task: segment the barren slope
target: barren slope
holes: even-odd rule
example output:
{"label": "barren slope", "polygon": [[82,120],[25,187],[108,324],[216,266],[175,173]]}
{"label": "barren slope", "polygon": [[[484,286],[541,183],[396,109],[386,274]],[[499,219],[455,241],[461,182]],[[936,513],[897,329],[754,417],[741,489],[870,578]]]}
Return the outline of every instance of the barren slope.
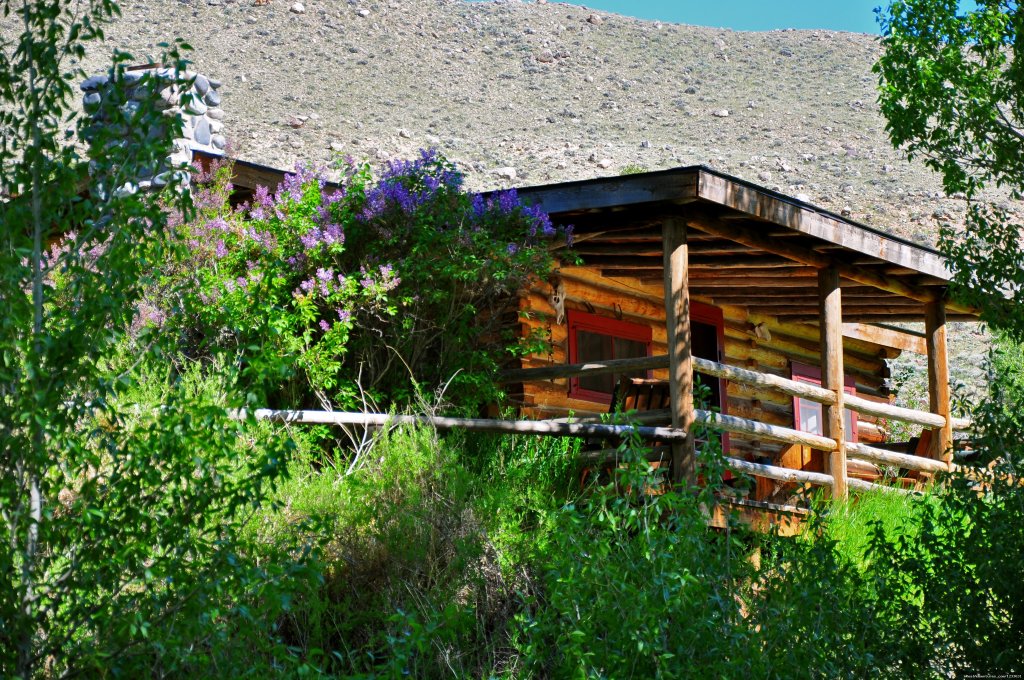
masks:
{"label": "barren slope", "polygon": [[[337,0],[305,0],[303,14],[291,11],[293,0],[254,5],[252,0],[125,0],[122,19],[107,30],[107,44],[93,49],[84,65],[87,72],[102,72],[114,47],[134,53],[139,61],[157,52],[157,44],[180,36],[192,45],[198,70],[224,81],[227,132],[239,157],[278,167],[328,162],[339,153],[375,160],[414,153],[420,147],[437,146],[465,169],[474,188],[541,183],[617,174],[630,166],[654,169],[703,163],[931,246],[939,221],[959,219],[964,204],[942,197],[936,176],[919,164],[909,164],[890,147],[876,106],[871,66],[879,53],[875,37],[861,34],[794,30],[752,33],[641,21],[559,3],[488,2],[467,4],[461,0],[398,0],[362,4]],[[970,333],[958,334],[968,345],[958,350],[961,368],[975,374],[984,345]]]}
{"label": "barren slope", "polygon": [[[938,181],[923,166],[908,164],[889,147],[876,106],[871,66],[879,51],[873,36],[823,31],[740,32],[651,22],[604,14],[593,20],[591,10],[559,3],[486,2],[469,4],[458,0],[406,0],[364,5],[334,0],[307,0],[303,14],[290,11],[291,0],[253,6],[252,0],[131,0],[124,3],[123,18],[108,31],[107,50],[119,47],[141,57],[157,52],[156,44],[179,36],[195,46],[194,59],[201,71],[223,80],[228,129],[239,157],[275,166],[329,161],[334,150],[376,160],[434,144],[467,168],[474,187],[492,187],[504,182],[494,170],[514,167],[519,185],[617,174],[631,164],[651,170],[700,162],[785,192],[924,243],[931,243],[936,218],[956,217],[963,205],[940,198]],[[104,69],[105,50],[95,49],[84,66],[90,72]],[[288,124],[309,117],[297,130]]]}

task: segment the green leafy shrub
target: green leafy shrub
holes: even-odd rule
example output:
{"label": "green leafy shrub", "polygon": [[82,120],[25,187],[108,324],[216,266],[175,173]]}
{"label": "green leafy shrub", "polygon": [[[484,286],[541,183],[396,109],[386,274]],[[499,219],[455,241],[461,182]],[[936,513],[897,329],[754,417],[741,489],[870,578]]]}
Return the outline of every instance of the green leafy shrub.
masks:
{"label": "green leafy shrub", "polygon": [[[714,482],[696,493],[663,491],[663,471],[651,468],[641,454],[645,449],[639,441],[626,441],[620,449],[620,462],[614,482],[554,514],[556,523],[539,558],[537,593],[520,616],[520,630],[516,639],[526,677],[709,677],[726,675],[737,649],[743,610],[735,589],[752,574],[749,564],[740,558],[744,551],[743,532],[738,529],[720,532],[709,528],[702,508],[714,499]],[[720,479],[720,468],[712,454],[700,466],[707,479]]]}
{"label": "green leafy shrub", "polygon": [[318,546],[323,578],[295,599],[292,609],[280,619],[279,629],[284,638],[307,658],[320,658],[324,672],[371,677],[443,677],[484,674],[495,662],[495,650],[501,648],[514,603],[475,505],[479,492],[476,480],[459,462],[460,441],[448,442],[428,428],[400,428],[381,435],[373,450],[373,462],[347,475],[343,470],[317,469],[296,460],[292,476],[277,495],[285,511],[269,510],[254,519],[249,530],[255,541],[271,546],[289,538],[300,524]]}
{"label": "green leafy shrub", "polygon": [[[222,192],[219,206],[181,229],[190,256],[173,274],[190,280],[203,312],[197,319],[168,315],[167,327],[175,330],[193,350],[209,344],[234,346],[263,378],[271,379],[258,364],[266,354],[290,359],[298,382],[276,396],[285,406],[361,407],[369,399],[406,405],[447,385],[449,400],[472,407],[494,396],[492,371],[514,345],[515,293],[533,277],[545,277],[553,262],[544,243],[556,233],[544,212],[521,204],[513,189],[487,197],[462,191],[462,174],[433,151],[424,151],[417,160],[389,162],[375,181],[366,167],[348,167],[342,185],[330,186],[321,174],[300,167],[273,193],[260,187],[250,207],[230,212]],[[216,186],[227,189],[222,176]]]}

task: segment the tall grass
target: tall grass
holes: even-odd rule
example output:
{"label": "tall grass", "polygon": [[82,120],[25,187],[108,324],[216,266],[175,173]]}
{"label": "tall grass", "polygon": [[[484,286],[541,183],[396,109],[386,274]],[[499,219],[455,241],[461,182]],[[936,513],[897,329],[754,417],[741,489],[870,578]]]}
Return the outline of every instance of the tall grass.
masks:
{"label": "tall grass", "polygon": [[[299,581],[277,623],[277,633],[309,670],[333,677],[760,677],[929,677],[932,669],[952,668],[928,635],[938,627],[913,569],[935,571],[934,561],[943,554],[945,497],[868,493],[853,495],[848,503],[822,506],[799,537],[752,533],[736,522],[727,530],[708,528],[704,511],[714,490],[661,493],[660,473],[642,461],[640,442],[627,443],[608,485],[582,484],[577,455],[579,440],[453,434],[446,437],[426,428],[400,428],[379,436],[358,470],[318,454],[323,437],[300,435],[291,478],[278,489],[277,502],[250,523],[253,542],[264,546],[269,560],[275,551],[309,545],[321,578]],[[719,479],[712,456],[701,462],[705,479]]]}
{"label": "tall grass", "polygon": [[869,569],[871,562],[869,555],[872,535],[880,531],[889,536],[899,534],[909,541],[915,540],[919,534],[923,505],[936,502],[931,496],[913,496],[889,492],[868,491],[851,493],[848,500],[842,503],[834,503],[822,509],[824,513],[823,529],[835,543],[836,549],[842,557],[862,571]]}

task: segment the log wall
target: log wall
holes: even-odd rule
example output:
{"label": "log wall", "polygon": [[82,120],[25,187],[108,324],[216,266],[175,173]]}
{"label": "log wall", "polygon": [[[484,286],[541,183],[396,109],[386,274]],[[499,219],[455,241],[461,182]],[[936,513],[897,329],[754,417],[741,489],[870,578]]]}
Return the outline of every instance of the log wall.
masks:
{"label": "log wall", "polygon": [[[789,378],[793,362],[819,366],[819,329],[812,325],[780,321],[753,308],[714,304],[723,311],[725,339],[722,363]],[[582,267],[562,267],[559,277],[565,291],[565,308],[649,326],[652,332],[652,354],[667,354],[664,305],[660,288],[636,279],[603,277],[597,269]],[[520,365],[527,369],[568,362],[568,326],[555,324],[555,312],[548,300],[552,287],[539,281],[520,300],[520,332],[543,340],[544,350],[523,358]],[[608,411],[604,404],[568,397],[568,378],[508,385],[509,399],[528,418],[559,418],[569,414],[596,415]],[[881,403],[890,401],[883,383],[889,372],[885,361],[899,352],[864,340],[843,338],[845,370],[854,380],[858,395]],[[727,413],[789,428],[794,426],[793,398],[777,391],[728,382]],[[821,455],[804,447],[758,442],[739,434],[731,434],[728,453],[736,457],[811,471],[824,471]],[[885,441],[884,424],[872,416],[858,417],[858,441],[866,443]],[[772,497],[771,480],[762,480],[757,496]],[[653,377],[667,380],[667,370],[656,370]],[[710,305],[714,300],[694,296],[694,300]]]}

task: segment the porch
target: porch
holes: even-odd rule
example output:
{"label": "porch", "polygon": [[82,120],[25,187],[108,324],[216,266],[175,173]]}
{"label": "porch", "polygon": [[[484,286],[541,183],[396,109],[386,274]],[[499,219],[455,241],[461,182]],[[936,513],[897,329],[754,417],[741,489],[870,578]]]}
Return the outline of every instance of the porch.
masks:
{"label": "porch", "polygon": [[[661,172],[520,189],[520,196],[543,207],[557,223],[574,225],[575,243],[571,251],[583,259],[582,266],[567,266],[562,273],[569,287],[581,281],[612,296],[582,303],[610,310],[621,320],[636,303],[664,305],[665,353],[651,356],[581,362],[526,360],[523,368],[505,373],[504,382],[525,387],[528,383],[639,371],[663,371],[672,395],[665,423],[673,435],[660,437],[668,449],[655,455],[668,460],[673,482],[696,482],[693,425],[701,424],[728,434],[747,455],[726,451],[730,468],[765,479],[828,487],[834,497],[844,498],[850,488],[873,488],[878,485],[851,476],[849,461],[859,461],[927,474],[953,469],[953,432],[970,424],[951,415],[946,332],[947,320],[977,320],[976,311],[946,298],[950,275],[941,254],[744,181],[700,166]],[[820,385],[797,379],[751,352],[741,366],[736,358],[695,356],[693,310],[702,304],[718,309],[743,308],[751,335],[783,333],[803,342],[803,352],[814,349]],[[887,402],[883,391],[868,384],[861,390],[851,370],[869,378],[879,371],[860,354],[863,344],[922,350],[927,354],[929,411],[899,408]],[[926,444],[911,452],[899,452],[856,440],[848,421],[860,417],[901,421],[924,427]],[[779,393],[799,404],[820,405],[820,432],[810,432],[797,421],[790,428],[770,421],[760,396]],[[815,450],[824,462],[820,471],[784,460],[756,460],[758,447],[767,442]],[[694,407],[694,373],[722,380],[723,407],[713,410]],[[885,324],[923,322],[923,338]],[[728,405],[752,397],[743,417],[728,414]]]}

